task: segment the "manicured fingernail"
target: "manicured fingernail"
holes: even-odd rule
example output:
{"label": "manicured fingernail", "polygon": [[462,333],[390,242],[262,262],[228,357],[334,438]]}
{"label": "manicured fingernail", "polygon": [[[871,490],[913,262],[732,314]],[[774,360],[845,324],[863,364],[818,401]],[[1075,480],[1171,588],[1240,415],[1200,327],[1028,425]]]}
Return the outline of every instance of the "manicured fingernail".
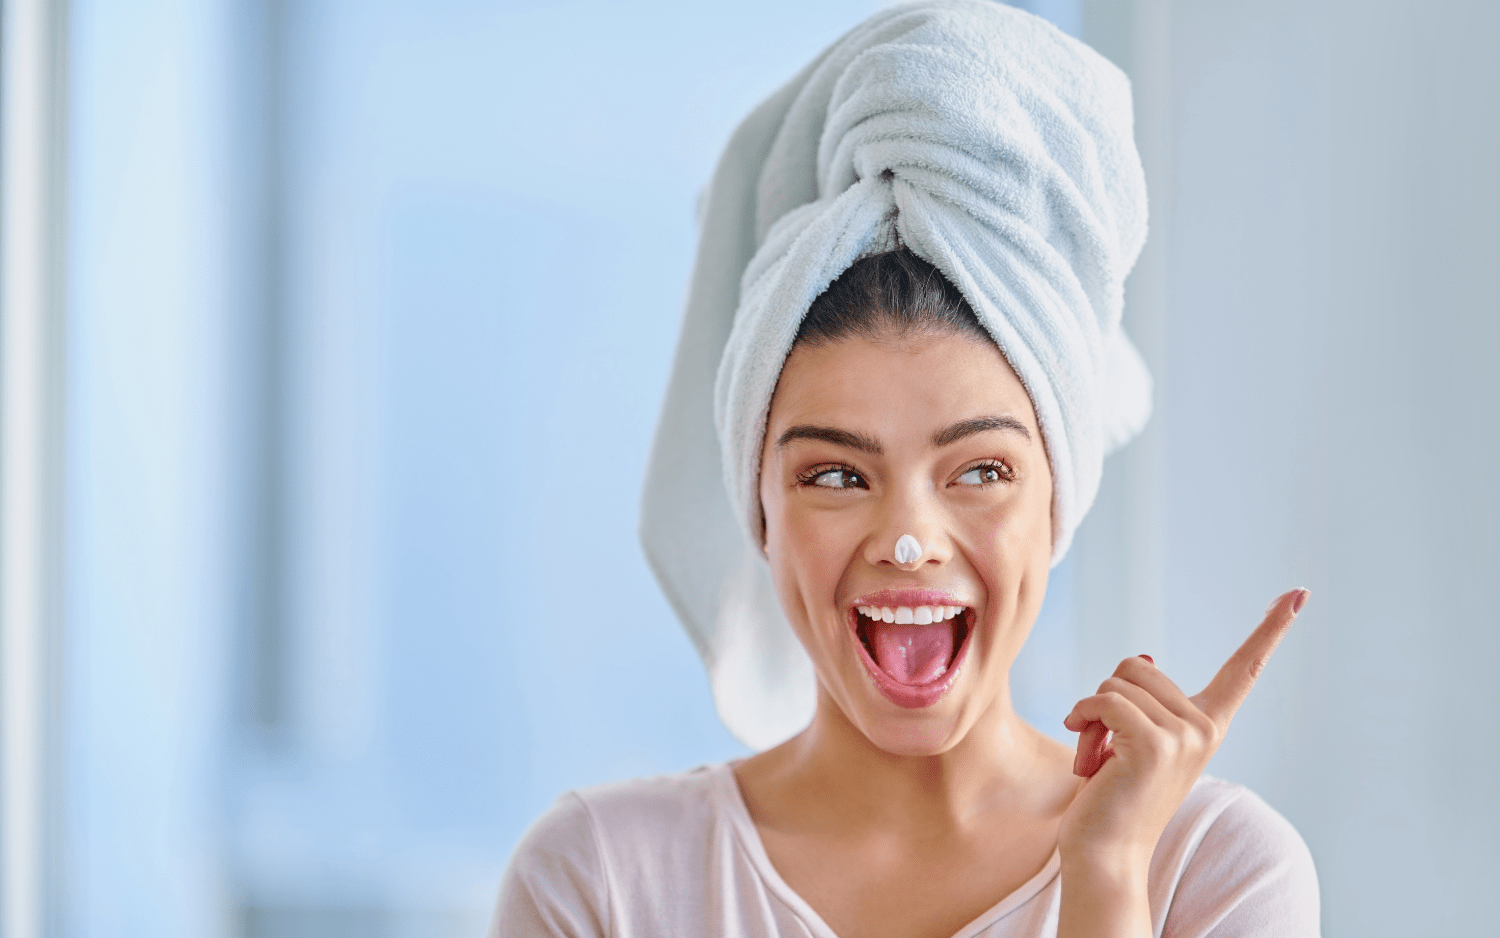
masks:
{"label": "manicured fingernail", "polygon": [[1292,610],[1294,614],[1300,613],[1310,595],[1310,590],[1303,588],[1299,588],[1293,601]]}
{"label": "manicured fingernail", "polygon": [[1141,658],[1154,665],[1154,659],[1149,655],[1145,654],[1141,654],[1137,657]]}

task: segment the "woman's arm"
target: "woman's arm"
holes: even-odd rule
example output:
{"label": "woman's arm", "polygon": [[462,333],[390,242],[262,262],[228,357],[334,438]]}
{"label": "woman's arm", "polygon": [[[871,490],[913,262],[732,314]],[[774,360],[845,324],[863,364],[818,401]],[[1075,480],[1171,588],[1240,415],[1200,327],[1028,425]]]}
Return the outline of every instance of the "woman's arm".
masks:
{"label": "woman's arm", "polygon": [[1153,933],[1146,885],[1150,861],[1162,832],[1221,743],[1232,718],[1306,600],[1307,590],[1292,590],[1273,603],[1265,619],[1201,693],[1189,699],[1145,656],[1124,660],[1096,694],[1077,703],[1064,722],[1069,729],[1081,733],[1074,771],[1085,779],[1065,816],[1059,838],[1062,885],[1059,938],[1147,938]]}

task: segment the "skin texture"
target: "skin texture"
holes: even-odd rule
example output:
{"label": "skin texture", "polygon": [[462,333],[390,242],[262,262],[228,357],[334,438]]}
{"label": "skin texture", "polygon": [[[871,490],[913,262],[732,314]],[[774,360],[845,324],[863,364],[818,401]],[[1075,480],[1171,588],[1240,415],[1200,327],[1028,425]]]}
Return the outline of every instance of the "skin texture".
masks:
{"label": "skin texture", "polygon": [[[1218,745],[1234,711],[1305,597],[1305,590],[1281,596],[1255,634],[1202,694],[1189,699],[1145,658],[1130,658],[1067,718],[1068,728],[1082,733],[1076,754],[1019,719],[1011,706],[1009,671],[1040,609],[1050,563],[1052,479],[1028,393],[991,342],[942,332],[797,346],[786,361],[770,410],[760,480],[767,557],[785,613],[813,661],[819,685],[814,722],[793,740],[738,764],[735,777],[777,872],[842,936],[947,938],[1038,873],[1057,849],[1064,870],[1060,936],[1149,936],[1145,874],[1156,840]],[[942,588],[971,609],[968,656],[947,694],[927,708],[902,708],[882,695],[860,661],[851,608],[856,598],[886,588]],[[893,546],[903,533],[916,537],[925,553],[913,563],[896,563]],[[941,432],[981,417],[1014,423],[940,440]]]}

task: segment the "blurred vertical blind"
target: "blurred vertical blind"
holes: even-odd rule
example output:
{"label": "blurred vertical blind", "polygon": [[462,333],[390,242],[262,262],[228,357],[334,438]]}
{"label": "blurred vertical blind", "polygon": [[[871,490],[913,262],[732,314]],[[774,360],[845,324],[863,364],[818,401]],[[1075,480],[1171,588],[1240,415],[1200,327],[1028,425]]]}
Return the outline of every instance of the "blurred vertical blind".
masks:
{"label": "blurred vertical blind", "polygon": [[[634,535],[638,489],[693,247],[692,205],[725,136],[750,107],[878,3],[519,2],[355,0],[78,0],[67,9],[67,249],[61,521],[63,587],[55,748],[60,820],[46,828],[63,910],[47,935],[470,936],[481,931],[501,866],[524,825],[565,788],[739,755],[713,715],[702,671],[645,568]],[[1172,0],[1039,0],[1027,6],[1093,43],[1132,74],[1153,201],[1152,240],[1130,287],[1130,323],[1157,375],[1157,416],[1147,437],[1110,461],[1103,494],[1016,670],[1017,707],[1046,731],[1124,655],[1148,650],[1195,691],[1282,588],[1310,585],[1314,602],[1241,715],[1213,771],[1253,786],[1303,830],[1321,867],[1328,936],[1491,931],[1500,816],[1489,790],[1496,757],[1497,503],[1489,478],[1500,454],[1500,379],[1485,357],[1499,338],[1490,270],[1499,251],[1498,8],[1452,0],[1179,3]]]}
{"label": "blurred vertical blind", "polygon": [[55,932],[62,922],[61,830],[66,811],[60,669],[64,660],[61,607],[62,412],[64,325],[64,236],[62,212],[65,177],[66,22],[64,4],[52,0],[15,0],[0,5],[0,935],[30,938]]}

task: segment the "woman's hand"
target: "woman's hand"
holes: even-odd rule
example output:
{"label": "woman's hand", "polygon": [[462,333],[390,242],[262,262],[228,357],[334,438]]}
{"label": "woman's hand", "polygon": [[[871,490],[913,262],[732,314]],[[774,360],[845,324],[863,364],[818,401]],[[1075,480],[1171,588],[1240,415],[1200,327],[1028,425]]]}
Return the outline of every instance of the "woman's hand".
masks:
{"label": "woman's hand", "polygon": [[1274,600],[1262,622],[1201,693],[1189,698],[1145,656],[1124,660],[1093,696],[1078,702],[1064,721],[1069,730],[1081,733],[1073,771],[1084,779],[1062,822],[1058,843],[1063,865],[1063,894],[1059,935],[1122,936],[1144,938],[1152,933],[1145,886],[1149,861],[1164,828],[1218,748],[1233,717],[1310,593],[1297,588]]}

